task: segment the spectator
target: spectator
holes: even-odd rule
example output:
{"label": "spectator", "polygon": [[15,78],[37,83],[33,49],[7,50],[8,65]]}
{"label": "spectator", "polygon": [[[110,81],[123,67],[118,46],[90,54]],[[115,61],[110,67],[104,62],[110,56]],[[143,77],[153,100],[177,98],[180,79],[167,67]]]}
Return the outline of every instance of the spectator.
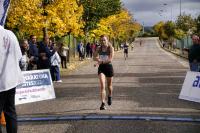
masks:
{"label": "spectator", "polygon": [[78,43],[77,50],[79,54],[79,60],[82,61],[84,57],[84,50],[85,52],[83,44],[81,41],[79,45]]}
{"label": "spectator", "polygon": [[16,37],[13,32],[10,31],[5,29],[1,26],[0,27],[0,54],[1,52],[0,61],[0,114],[3,110],[5,116],[6,122],[6,127],[7,133],[17,133],[17,116],[15,106],[15,94],[16,86],[22,83],[23,79],[19,65],[19,62],[22,57],[22,54],[19,45],[19,43]]}
{"label": "spectator", "polygon": [[20,67],[22,71],[27,71],[28,70],[29,62],[29,56],[28,58],[29,51],[29,47],[28,40],[24,39],[22,42],[21,47],[22,57],[20,61]]}
{"label": "spectator", "polygon": [[192,37],[193,45],[190,47],[188,56],[190,68],[191,71],[200,71],[200,50],[199,37],[197,35],[193,35]]}
{"label": "spectator", "polygon": [[69,48],[64,46],[63,42],[62,44],[61,42],[60,47],[58,51],[59,54],[61,58],[61,64],[62,68],[67,68],[67,57]]}
{"label": "spectator", "polygon": [[51,64],[50,63],[50,57],[52,56],[52,52],[51,52],[49,47],[50,43],[49,41],[49,37],[46,36],[43,41],[43,42],[40,43],[39,48],[39,53],[38,68],[41,69],[50,69]]}
{"label": "spectator", "polygon": [[95,52],[96,48],[96,44],[94,43],[91,44],[91,48],[90,55],[92,59],[93,57],[93,53]]}
{"label": "spectator", "polygon": [[89,41],[86,46],[86,57],[89,58],[90,58],[90,53],[91,49]]}
{"label": "spectator", "polygon": [[38,61],[39,57],[38,50],[37,37],[35,35],[31,35],[30,37],[29,48],[29,63],[28,70],[36,70],[37,68]]}
{"label": "spectator", "polygon": [[59,69],[61,61],[59,54],[57,52],[57,46],[54,46],[53,50],[53,54],[50,59],[51,61],[51,68],[50,69],[51,73],[52,81],[58,82],[62,82],[62,80],[60,78],[60,69]]}

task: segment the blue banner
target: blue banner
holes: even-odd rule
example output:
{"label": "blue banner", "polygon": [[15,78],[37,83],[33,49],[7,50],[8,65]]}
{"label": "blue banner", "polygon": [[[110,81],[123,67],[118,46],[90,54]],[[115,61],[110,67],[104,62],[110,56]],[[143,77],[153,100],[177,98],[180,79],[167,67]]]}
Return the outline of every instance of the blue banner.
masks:
{"label": "blue banner", "polygon": [[17,87],[24,88],[32,87],[34,86],[51,85],[51,78],[49,73],[47,72],[39,72],[37,73],[28,73],[24,74],[24,76],[25,82],[22,84]]}
{"label": "blue banner", "polygon": [[7,13],[10,3],[11,0],[0,0],[0,25],[3,26],[4,26],[7,14]]}

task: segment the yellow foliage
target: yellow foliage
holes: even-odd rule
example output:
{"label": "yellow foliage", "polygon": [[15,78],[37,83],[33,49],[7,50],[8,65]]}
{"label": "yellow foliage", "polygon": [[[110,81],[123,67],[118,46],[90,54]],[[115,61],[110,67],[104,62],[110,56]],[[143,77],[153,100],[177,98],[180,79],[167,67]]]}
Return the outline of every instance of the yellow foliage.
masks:
{"label": "yellow foliage", "polygon": [[126,39],[131,36],[132,36],[131,34],[135,33],[140,31],[141,27],[142,26],[135,22],[134,22],[131,15],[126,10],[122,10],[119,14],[116,14],[100,20],[99,25],[98,23],[98,28],[94,30],[91,32],[93,36],[95,36],[94,35],[98,37],[103,34],[104,34],[112,38],[117,38]]}
{"label": "yellow foliage", "polygon": [[8,15],[7,22],[7,26],[11,29],[12,29],[16,32],[20,35],[18,36],[22,38],[28,35],[34,34],[40,37],[42,37],[43,33],[42,29],[47,26],[49,36],[62,36],[70,32],[75,35],[81,34],[83,30],[81,30],[84,25],[83,21],[81,19],[83,12],[83,7],[77,5],[76,0],[54,0],[54,2],[50,4],[46,5],[42,5],[42,0],[13,0],[11,3],[10,9]]}

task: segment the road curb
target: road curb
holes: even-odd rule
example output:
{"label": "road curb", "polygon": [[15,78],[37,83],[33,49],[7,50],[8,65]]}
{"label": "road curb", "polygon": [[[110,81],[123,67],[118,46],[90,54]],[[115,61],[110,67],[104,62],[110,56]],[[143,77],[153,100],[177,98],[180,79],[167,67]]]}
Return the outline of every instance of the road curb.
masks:
{"label": "road curb", "polygon": [[165,116],[156,116],[136,115],[126,115],[122,116],[114,115],[86,115],[88,116],[82,115],[74,115],[72,116],[65,115],[61,116],[49,116],[41,117],[43,116],[35,117],[18,117],[18,122],[37,122],[54,121],[69,121],[74,120],[72,121],[83,120],[129,120],[138,121],[136,120],[145,121],[162,121],[179,122],[196,122],[200,123],[200,117],[198,118],[188,117],[190,116],[185,117],[181,117]]}

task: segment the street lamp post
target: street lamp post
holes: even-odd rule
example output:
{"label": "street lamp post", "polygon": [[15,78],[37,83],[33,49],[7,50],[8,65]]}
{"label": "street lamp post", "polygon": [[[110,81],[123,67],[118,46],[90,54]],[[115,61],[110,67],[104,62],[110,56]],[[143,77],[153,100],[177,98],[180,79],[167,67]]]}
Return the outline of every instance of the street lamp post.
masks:
{"label": "street lamp post", "polygon": [[[172,5],[171,7],[170,12],[171,18],[170,16],[171,19],[170,20],[172,21]],[[165,3],[162,5],[166,6],[169,4]]]}
{"label": "street lamp post", "polygon": [[142,28],[143,32],[143,36],[144,34],[144,22],[142,23],[143,25],[143,30]]}
{"label": "street lamp post", "polygon": [[181,15],[181,11],[182,5],[182,1],[180,0],[180,17]]}

